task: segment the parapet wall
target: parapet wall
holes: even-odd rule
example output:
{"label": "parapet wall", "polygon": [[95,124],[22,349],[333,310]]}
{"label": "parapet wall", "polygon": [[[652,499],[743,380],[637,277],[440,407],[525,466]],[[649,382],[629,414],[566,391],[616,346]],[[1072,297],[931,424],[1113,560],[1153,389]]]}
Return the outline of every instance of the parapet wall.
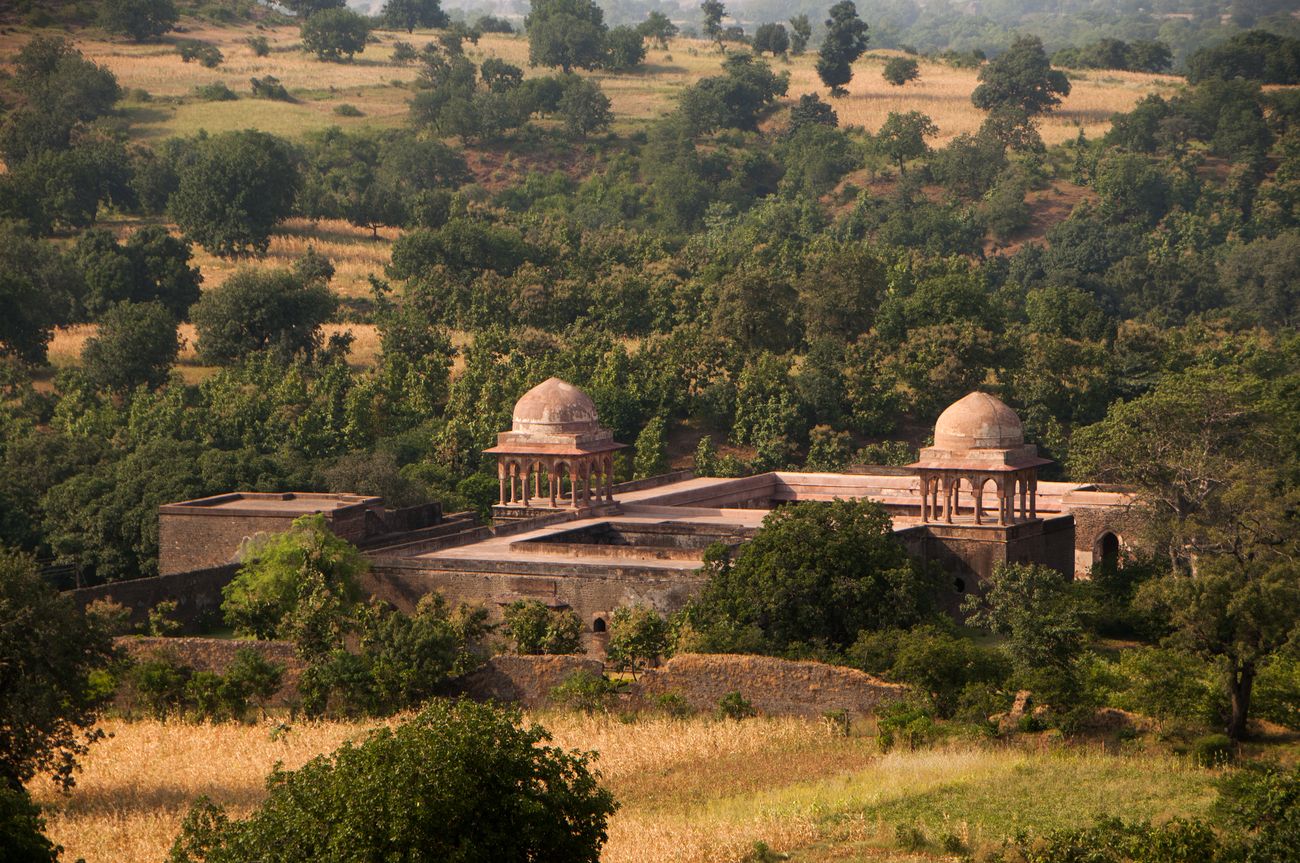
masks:
{"label": "parapet wall", "polygon": [[173,618],[181,624],[183,631],[196,633],[207,620],[219,619],[223,588],[232,581],[238,570],[238,565],[231,564],[192,571],[128,580],[68,591],[66,595],[82,607],[98,600],[110,600],[130,609],[132,623],[143,623],[147,621],[149,611],[160,602],[169,600],[178,603]]}

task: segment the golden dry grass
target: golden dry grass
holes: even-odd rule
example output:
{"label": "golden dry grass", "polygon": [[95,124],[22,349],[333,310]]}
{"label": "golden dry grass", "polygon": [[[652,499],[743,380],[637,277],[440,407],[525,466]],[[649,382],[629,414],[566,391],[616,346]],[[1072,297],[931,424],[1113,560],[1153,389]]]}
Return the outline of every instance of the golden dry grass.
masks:
{"label": "golden dry grass", "polygon": [[[1202,813],[1209,799],[1208,775],[1163,757],[1129,758],[1083,753],[1040,754],[964,744],[937,750],[879,754],[870,738],[840,736],[818,721],[766,717],[739,723],[697,718],[688,720],[644,719],[635,723],[550,712],[538,717],[563,747],[599,751],[599,771],[622,805],[611,822],[603,860],[614,863],[698,863],[739,860],[757,839],[782,850],[804,849],[799,859],[824,859],[834,849],[860,846],[874,856],[889,851],[896,822],[919,823],[934,837],[944,828],[973,840],[1002,835],[1013,826],[1041,829],[1088,821],[1105,811],[1141,817]],[[264,778],[276,761],[291,769],[364,733],[366,725],[354,723],[295,724],[290,732],[273,741],[268,726],[201,726],[112,720],[104,725],[112,736],[92,749],[73,793],[64,798],[42,781],[32,787],[37,800],[49,806],[49,833],[73,858],[84,857],[88,863],[155,863],[163,858],[191,801],[203,793],[244,815],[262,798]]]}
{"label": "golden dry grass", "polygon": [[[375,33],[378,40],[350,63],[323,63],[300,50],[297,27],[214,26],[202,23],[183,35],[218,45],[226,59],[216,70],[181,61],[174,48],[179,34],[160,44],[138,45],[79,34],[77,42],[86,55],[110,67],[125,88],[143,90],[167,102],[128,102],[134,135],[144,138],[253,127],[294,137],[329,126],[394,126],[404,121],[409,84],[417,77],[417,67],[392,63],[392,45],[399,40],[421,45],[435,37],[433,31]],[[876,50],[855,64],[849,95],[834,102],[842,123],[877,129],[891,111],[919,110],[931,116],[941,130],[935,142],[940,146],[957,135],[977,129],[984,116],[969,103],[978,72],[921,59],[921,78],[901,88],[885,84],[880,73],[890,52]],[[619,74],[594,73],[613,104],[618,131],[641,127],[672,109],[676,93],[701,77],[718,73],[723,56],[703,40],[676,39],[667,50],[650,49],[643,71]],[[1137,73],[1093,71],[1074,74],[1073,91],[1058,110],[1043,121],[1042,134],[1048,145],[1073,138],[1081,126],[1091,137],[1104,131],[1113,112],[1129,110],[1144,94],[1176,87],[1179,78]],[[233,102],[202,102],[192,96],[196,86],[220,82],[241,94],[248,94],[250,77],[275,76],[299,99],[294,105],[243,98]],[[492,55],[524,67],[528,75],[547,74],[552,70],[527,68],[527,39],[519,35],[487,34],[475,45],[466,45],[468,55],[477,62]],[[790,72],[789,102],[810,91],[829,96],[814,72],[815,53],[773,62],[776,69]],[[20,28],[0,36],[0,57],[9,57],[31,34]],[[256,57],[245,43],[247,36],[264,34],[273,47],[269,57]],[[331,112],[344,101],[362,108],[365,118],[343,118]]]}

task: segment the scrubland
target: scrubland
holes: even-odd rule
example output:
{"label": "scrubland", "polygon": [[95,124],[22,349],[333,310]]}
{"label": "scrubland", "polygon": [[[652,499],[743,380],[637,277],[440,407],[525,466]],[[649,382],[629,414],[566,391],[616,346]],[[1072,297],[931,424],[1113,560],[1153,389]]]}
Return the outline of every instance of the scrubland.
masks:
{"label": "scrubland", "polygon": [[[1036,832],[1089,823],[1103,813],[1153,819],[1204,814],[1213,796],[1213,774],[1161,753],[1119,755],[1094,749],[1048,749],[964,741],[931,750],[879,752],[868,726],[846,736],[816,719],[764,718],[741,721],[642,719],[633,723],[569,713],[548,713],[530,718],[549,728],[558,746],[599,752],[597,767],[620,803],[602,859],[611,863],[687,863],[740,860],[760,841],[796,860],[911,859],[895,842],[899,826],[918,828],[929,842],[925,860],[941,856],[941,841],[952,836],[970,848],[993,843],[1019,829]],[[242,815],[262,798],[265,777],[277,762],[291,769],[360,735],[373,725],[346,722],[237,725],[207,725],[111,720],[103,724],[110,737],[92,748],[73,792],[65,797],[39,782],[34,788],[36,799],[49,807],[49,834],[73,860],[83,856],[87,863],[154,863],[163,859],[192,800],[204,794]]]}

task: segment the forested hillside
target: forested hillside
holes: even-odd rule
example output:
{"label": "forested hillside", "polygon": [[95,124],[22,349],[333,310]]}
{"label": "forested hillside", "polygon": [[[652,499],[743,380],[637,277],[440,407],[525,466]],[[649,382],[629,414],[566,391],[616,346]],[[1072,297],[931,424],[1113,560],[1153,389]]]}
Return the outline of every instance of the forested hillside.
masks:
{"label": "forested hillside", "polygon": [[[1071,470],[1076,433],[1124,402],[1154,398],[1189,379],[1266,408],[1279,436],[1294,416],[1285,394],[1295,381],[1300,161],[1296,91],[1242,79],[1210,56],[1195,85],[1146,73],[1057,71],[1032,37],[976,68],[923,57],[899,85],[880,75],[901,53],[861,54],[878,35],[869,19],[838,67],[828,49],[796,55],[788,45],[755,54],[725,37],[725,17],[713,42],[608,27],[595,7],[585,7],[591,42],[577,45],[444,22],[451,29],[375,29],[349,52],[302,50],[308,31],[272,13],[217,26],[210,18],[182,18],[184,30],[136,39],[95,28],[65,34],[18,25],[7,33],[0,259],[5,369],[0,541],[77,567],[91,581],[152,573],[158,503],[240,488],[377,492],[397,502],[439,497],[450,508],[484,506],[497,486],[482,456],[520,392],[551,374],[586,388],[619,438],[639,445],[622,472],[655,472],[672,460],[717,473],[906,460],[944,404],[979,386],[1014,403],[1061,473]],[[1255,451],[1289,465],[1291,443],[1271,433]]]}

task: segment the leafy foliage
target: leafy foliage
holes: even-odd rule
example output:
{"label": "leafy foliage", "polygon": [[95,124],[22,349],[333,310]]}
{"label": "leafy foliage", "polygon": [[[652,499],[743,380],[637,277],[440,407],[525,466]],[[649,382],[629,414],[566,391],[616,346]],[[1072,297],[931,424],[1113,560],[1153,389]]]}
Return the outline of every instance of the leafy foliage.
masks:
{"label": "leafy foliage", "polygon": [[858,16],[856,7],[852,0],[841,0],[830,8],[825,24],[826,34],[823,40],[816,65],[817,72],[823,83],[830,88],[832,96],[843,96],[847,94],[845,87],[852,79],[852,64],[858,60],[865,51],[868,43],[868,27]]}
{"label": "leafy foliage", "polygon": [[558,654],[578,653],[582,650],[581,635],[582,623],[570,609],[551,609],[536,600],[517,600],[504,609],[503,614],[506,632],[514,642],[516,652],[523,655]]}
{"label": "leafy foliage", "polygon": [[[0,787],[16,790],[35,775],[48,773],[64,789],[73,786],[76,761],[102,733],[95,728],[98,714],[109,694],[90,684],[90,673],[108,666],[115,657],[110,637],[97,620],[86,616],[70,599],[59,595],[43,581],[33,557],[0,548],[0,684]],[[4,799],[11,813],[23,813],[22,801]],[[28,848],[41,846],[39,841],[26,840]]]}
{"label": "leafy foliage", "polygon": [[1017,38],[1008,50],[981,68],[979,75],[980,83],[972,93],[972,102],[979,109],[992,111],[1016,107],[1032,116],[1049,111],[1060,103],[1061,97],[1070,94],[1070,83],[1061,71],[1053,69],[1038,36],[1023,36]]}
{"label": "leafy foliage", "polygon": [[276,771],[269,779],[269,798],[247,818],[235,821],[206,799],[191,809],[168,859],[172,863],[242,863],[246,861],[344,861],[361,854],[430,854],[439,859],[524,861],[542,859],[596,861],[606,837],[605,823],[616,807],[611,794],[598,786],[587,756],[545,746],[549,736],[539,726],[522,727],[518,715],[467,702],[434,702],[403,725],[374,731],[358,744],[346,744],[330,756],[321,756],[296,771]]}

